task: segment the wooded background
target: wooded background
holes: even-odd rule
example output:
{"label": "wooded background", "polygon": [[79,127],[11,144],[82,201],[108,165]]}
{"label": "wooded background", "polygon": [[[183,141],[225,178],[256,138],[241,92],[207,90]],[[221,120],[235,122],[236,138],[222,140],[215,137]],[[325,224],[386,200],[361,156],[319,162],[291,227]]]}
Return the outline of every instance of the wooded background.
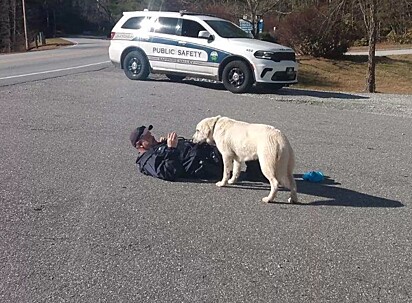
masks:
{"label": "wooded background", "polygon": [[[75,34],[91,34],[108,36],[112,27],[121,16],[123,11],[140,10],[147,8],[151,10],[178,11],[182,9],[213,14],[230,20],[237,24],[242,17],[250,21],[254,26],[254,35],[258,38],[276,41],[294,47],[298,53],[319,56],[332,57],[340,54],[350,45],[357,43],[368,45],[369,40],[368,29],[370,21],[370,10],[375,3],[377,39],[389,39],[395,43],[412,43],[412,0],[194,0],[52,0],[0,0],[0,52],[20,51],[25,49],[23,10],[22,4],[25,4],[27,32],[29,42],[33,41],[39,32],[43,32],[46,38]],[[258,35],[256,21],[264,19],[264,32]]]}
{"label": "wooded background", "polygon": [[[0,0],[0,52],[5,53],[28,50],[33,41],[39,41],[39,32],[46,38],[77,34],[105,36],[110,38],[110,31],[124,11],[142,10],[146,8],[150,10],[175,11],[184,10],[202,13],[210,13],[238,24],[240,19],[250,22],[255,38],[279,43],[292,47],[297,54],[328,58],[339,58],[353,45],[369,45],[367,91],[375,92],[375,50],[377,41],[387,41],[400,44],[412,44],[412,0]],[[263,20],[263,33],[258,30],[259,20]]]}

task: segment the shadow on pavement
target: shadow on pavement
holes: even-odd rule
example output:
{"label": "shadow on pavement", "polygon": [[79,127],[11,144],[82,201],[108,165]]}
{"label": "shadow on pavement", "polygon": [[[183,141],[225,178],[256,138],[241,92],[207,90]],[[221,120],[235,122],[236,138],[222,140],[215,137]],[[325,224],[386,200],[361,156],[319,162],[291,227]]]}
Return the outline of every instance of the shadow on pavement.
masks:
{"label": "shadow on pavement", "polygon": [[401,202],[358,192],[340,187],[339,188],[340,183],[338,183],[326,176],[324,181],[320,183],[311,183],[301,179],[302,175],[295,175],[295,178],[301,178],[297,180],[298,193],[300,193],[327,198],[329,200],[315,201],[304,205],[309,205],[318,206],[318,205],[333,206],[368,207],[375,207],[390,208],[401,207],[405,206]]}
{"label": "shadow on pavement", "polygon": [[[325,180],[320,183],[313,183],[303,180],[301,174],[294,174],[298,189],[298,194],[305,194],[317,197],[327,198],[327,200],[319,200],[308,203],[299,203],[296,205],[309,206],[337,206],[360,207],[371,207],[392,208],[401,207],[405,206],[401,202],[397,201],[370,195],[339,187],[340,183],[335,182],[334,180],[326,176],[325,175]],[[270,186],[267,181],[263,182],[254,182],[243,180],[236,184],[227,186],[238,189],[261,190],[268,191],[270,190]],[[182,182],[190,182],[213,183],[217,181],[182,180]],[[277,204],[284,204],[281,202],[274,202]],[[242,174],[239,179],[242,180]],[[281,188],[280,191],[285,190]]]}
{"label": "shadow on pavement", "polygon": [[321,98],[325,98],[346,99],[369,99],[369,97],[346,93],[336,92],[319,91],[300,89],[284,88],[280,90],[275,93],[279,95],[294,96],[305,96]]}
{"label": "shadow on pavement", "polygon": [[[226,89],[223,84],[224,83],[217,82],[210,80],[203,80],[185,79],[178,83],[185,84],[200,87],[205,88],[222,91],[225,91]],[[170,82],[172,82],[169,80],[164,80]]]}
{"label": "shadow on pavement", "polygon": [[[349,99],[369,99],[369,97],[362,96],[354,94],[338,92],[319,91],[302,89],[295,89],[290,87],[279,89],[272,89],[269,87],[252,87],[249,93],[262,95],[267,94],[273,94],[283,96],[304,96],[320,98]],[[213,81],[203,80],[185,79],[178,83],[185,84],[205,88],[216,90],[225,91],[226,89],[222,83],[217,82]],[[150,79],[150,81],[169,82],[173,82],[166,79]]]}

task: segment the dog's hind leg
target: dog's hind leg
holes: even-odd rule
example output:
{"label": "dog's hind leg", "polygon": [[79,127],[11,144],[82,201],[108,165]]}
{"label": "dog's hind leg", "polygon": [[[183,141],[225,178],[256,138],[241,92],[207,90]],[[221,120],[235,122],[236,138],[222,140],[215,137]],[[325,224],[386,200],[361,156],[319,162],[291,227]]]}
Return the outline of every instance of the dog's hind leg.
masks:
{"label": "dog's hind leg", "polygon": [[269,177],[265,175],[268,180],[269,180],[271,187],[271,188],[270,192],[268,196],[263,198],[262,199],[263,202],[274,202],[275,200],[278,189],[279,182],[278,181],[273,175],[273,177]]}
{"label": "dog's hind leg", "polygon": [[228,181],[229,184],[234,184],[236,182],[240,175],[241,171],[241,162],[237,161],[239,160],[234,159],[233,162],[233,171],[232,176]]}
{"label": "dog's hind leg", "polygon": [[297,190],[297,188],[295,180],[293,176],[293,172],[295,164],[295,159],[293,150],[290,147],[290,155],[288,160],[286,169],[285,178],[284,178],[286,182],[285,186],[290,190],[290,197],[288,198],[288,202],[291,203],[298,203]]}
{"label": "dog's hind leg", "polygon": [[263,175],[269,180],[271,187],[271,188],[270,192],[268,196],[263,198],[262,199],[263,202],[273,202],[275,199],[277,192],[279,183],[275,176],[275,165],[264,159],[259,159]]}
{"label": "dog's hind leg", "polygon": [[297,188],[295,180],[292,174],[288,174],[289,186],[290,192],[290,196],[288,200],[289,203],[298,203],[297,192]]}
{"label": "dog's hind leg", "polygon": [[295,165],[295,161],[294,154],[293,150],[291,150],[290,157],[288,162],[287,171],[287,177],[289,182],[290,196],[288,200],[289,203],[298,203],[297,190],[297,188],[295,180],[293,176],[293,170]]}

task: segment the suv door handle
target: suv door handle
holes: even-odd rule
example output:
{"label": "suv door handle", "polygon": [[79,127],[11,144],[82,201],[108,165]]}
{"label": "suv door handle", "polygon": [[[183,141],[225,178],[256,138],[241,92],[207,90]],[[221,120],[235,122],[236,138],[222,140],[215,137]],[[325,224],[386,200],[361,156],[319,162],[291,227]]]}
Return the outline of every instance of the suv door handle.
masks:
{"label": "suv door handle", "polygon": [[184,45],[187,43],[184,41],[178,41],[178,44],[180,45]]}

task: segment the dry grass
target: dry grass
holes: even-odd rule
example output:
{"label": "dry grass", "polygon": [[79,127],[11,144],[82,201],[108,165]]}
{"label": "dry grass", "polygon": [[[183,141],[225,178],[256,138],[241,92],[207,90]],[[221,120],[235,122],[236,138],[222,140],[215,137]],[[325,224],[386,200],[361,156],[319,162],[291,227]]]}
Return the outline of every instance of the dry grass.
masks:
{"label": "dry grass", "polygon": [[[367,56],[346,56],[340,60],[332,60],[317,58],[303,57],[299,58],[299,84],[294,86],[308,89],[313,89],[335,91],[360,92],[364,92],[366,87],[367,69]],[[377,92],[386,93],[412,94],[412,55],[403,55],[399,56],[377,57],[376,76],[376,88]]]}
{"label": "dry grass", "polygon": [[46,44],[44,45],[39,45],[36,49],[36,46],[34,42],[33,41],[30,45],[30,51],[36,51],[43,50],[54,49],[62,46],[73,45],[73,43],[67,40],[60,38],[47,38],[46,40]]}

